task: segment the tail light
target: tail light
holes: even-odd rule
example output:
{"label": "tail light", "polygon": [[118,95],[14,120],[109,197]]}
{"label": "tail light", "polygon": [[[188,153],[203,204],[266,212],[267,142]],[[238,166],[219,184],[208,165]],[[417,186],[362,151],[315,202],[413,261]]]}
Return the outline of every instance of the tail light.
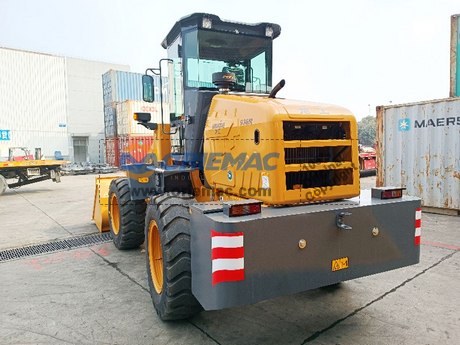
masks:
{"label": "tail light", "polygon": [[243,201],[236,201],[224,202],[223,207],[223,213],[229,217],[241,216],[261,213],[261,202],[254,200],[245,200]]}
{"label": "tail light", "polygon": [[382,199],[386,199],[401,198],[403,194],[403,190],[407,189],[403,187],[380,187],[378,188],[372,188],[372,198]]}

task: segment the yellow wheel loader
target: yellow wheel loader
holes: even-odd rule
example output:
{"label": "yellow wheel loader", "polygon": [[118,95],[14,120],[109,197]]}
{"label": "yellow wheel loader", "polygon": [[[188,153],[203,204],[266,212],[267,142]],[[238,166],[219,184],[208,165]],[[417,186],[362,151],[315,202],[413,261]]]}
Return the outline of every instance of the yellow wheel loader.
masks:
{"label": "yellow wheel loader", "polygon": [[[187,318],[203,310],[213,310],[248,304],[419,263],[421,200],[403,195],[403,188],[378,188],[360,191],[357,128],[355,117],[349,110],[338,106],[278,98],[277,94],[285,84],[284,80],[274,85],[272,78],[272,43],[281,33],[280,25],[270,23],[246,24],[223,20],[213,14],[197,13],[179,19],[161,44],[168,52],[168,58],[160,60],[159,68],[148,68],[142,80],[144,101],[152,102],[155,88],[168,88],[168,100],[162,100],[161,122],[151,122],[151,113],[135,113],[134,118],[141,125],[152,130],[154,145],[145,149],[145,158],[141,161],[127,150],[120,156],[125,177],[97,179],[94,218],[101,231],[110,229],[117,249],[133,248],[145,241],[147,272],[153,304],[160,318],[167,320]],[[152,75],[168,75],[167,84],[154,85]]]}

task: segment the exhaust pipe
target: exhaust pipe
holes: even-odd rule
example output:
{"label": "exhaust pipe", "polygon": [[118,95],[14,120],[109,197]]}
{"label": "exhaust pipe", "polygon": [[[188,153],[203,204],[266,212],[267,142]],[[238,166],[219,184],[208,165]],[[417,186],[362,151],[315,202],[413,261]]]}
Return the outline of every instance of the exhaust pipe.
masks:
{"label": "exhaust pipe", "polygon": [[276,98],[276,94],[285,86],[285,81],[283,78],[272,90],[269,95],[268,98]]}

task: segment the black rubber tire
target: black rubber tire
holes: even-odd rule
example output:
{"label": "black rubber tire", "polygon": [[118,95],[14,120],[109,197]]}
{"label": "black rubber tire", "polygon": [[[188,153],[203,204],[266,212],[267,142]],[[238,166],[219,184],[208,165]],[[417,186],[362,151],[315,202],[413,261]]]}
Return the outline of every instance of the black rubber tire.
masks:
{"label": "black rubber tire", "polygon": [[[110,231],[112,236],[114,245],[120,250],[130,249],[139,247],[144,242],[145,238],[144,234],[145,220],[146,202],[142,200],[131,201],[128,178],[117,178],[112,181],[109,188],[108,205]],[[118,201],[119,218],[118,233],[114,230],[114,226],[111,211],[111,202],[113,193],[115,195]]]}
{"label": "black rubber tire", "polygon": [[[153,304],[157,313],[162,320],[176,320],[188,318],[197,314],[203,309],[191,292],[191,263],[190,240],[190,222],[189,205],[196,202],[193,196],[186,194],[173,194],[168,193],[152,197],[147,206],[145,225],[145,249],[150,292]],[[156,222],[158,229],[161,246],[163,266],[163,283],[161,293],[157,293],[154,286],[149,257],[149,227],[152,220]]]}
{"label": "black rubber tire", "polygon": [[8,187],[8,185],[6,179],[5,180],[4,176],[0,175],[0,195],[1,195],[5,192]]}

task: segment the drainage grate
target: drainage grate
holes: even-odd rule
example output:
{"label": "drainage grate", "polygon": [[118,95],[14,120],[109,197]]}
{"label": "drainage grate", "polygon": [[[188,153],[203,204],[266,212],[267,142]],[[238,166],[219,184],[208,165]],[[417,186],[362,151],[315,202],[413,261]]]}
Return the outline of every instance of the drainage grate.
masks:
{"label": "drainage grate", "polygon": [[112,238],[109,232],[103,233],[93,235],[77,237],[61,240],[52,241],[47,243],[28,246],[0,251],[0,262],[17,259],[25,257],[72,249],[104,243],[112,241]]}

